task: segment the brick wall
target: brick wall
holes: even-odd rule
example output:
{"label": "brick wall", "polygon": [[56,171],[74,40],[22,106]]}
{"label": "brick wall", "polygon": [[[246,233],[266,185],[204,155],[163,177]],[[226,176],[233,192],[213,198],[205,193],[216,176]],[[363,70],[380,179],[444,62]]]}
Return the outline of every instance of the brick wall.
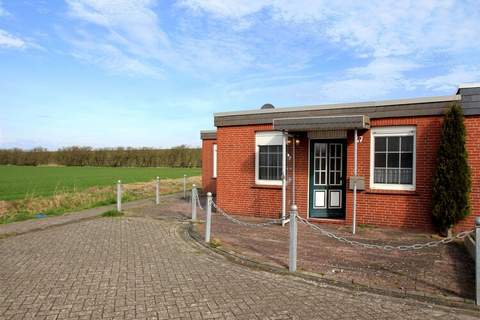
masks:
{"label": "brick wall", "polygon": [[[202,192],[212,192],[214,195],[216,192],[216,180],[213,176],[213,146],[216,142],[216,140],[210,139],[202,140]],[[217,176],[219,172],[218,167],[218,159],[217,162]]]}
{"label": "brick wall", "polygon": [[[416,191],[378,191],[369,189],[370,161],[370,131],[360,132],[364,140],[358,145],[358,174],[365,177],[366,191],[357,192],[357,222],[360,224],[428,230],[433,230],[430,213],[431,185],[441,131],[442,117],[406,117],[387,119],[372,119],[371,123],[372,127],[391,126],[416,126]],[[281,211],[281,187],[260,187],[255,185],[255,132],[271,130],[271,125],[252,125],[245,126],[220,127],[217,131],[218,155],[217,201],[220,206],[230,213],[278,218]],[[480,117],[466,117],[465,123],[467,128],[467,146],[469,153],[469,161],[472,168],[472,208],[475,215],[480,215],[480,146],[478,139],[480,132]],[[308,138],[304,135],[299,138],[300,143],[296,148],[296,197],[300,215],[306,217],[308,208]],[[349,132],[347,142],[347,177],[353,176],[353,132]],[[350,224],[352,220],[352,207],[353,193],[347,189],[346,202],[346,218],[344,223]],[[456,226],[455,231],[473,228],[474,214]]]}

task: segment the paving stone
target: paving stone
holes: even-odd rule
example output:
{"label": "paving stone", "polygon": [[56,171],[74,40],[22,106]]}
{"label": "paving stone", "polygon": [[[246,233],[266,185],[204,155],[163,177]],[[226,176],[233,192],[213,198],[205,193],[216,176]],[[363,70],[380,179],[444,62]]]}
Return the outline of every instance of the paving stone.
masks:
{"label": "paving stone", "polygon": [[184,240],[182,223],[174,220],[160,220],[127,217],[94,219],[29,233],[0,240],[0,319],[250,319],[472,319],[476,318],[461,311],[409,301],[355,292],[322,285],[315,285],[293,278],[250,269],[232,263],[221,257],[209,254],[204,249]]}

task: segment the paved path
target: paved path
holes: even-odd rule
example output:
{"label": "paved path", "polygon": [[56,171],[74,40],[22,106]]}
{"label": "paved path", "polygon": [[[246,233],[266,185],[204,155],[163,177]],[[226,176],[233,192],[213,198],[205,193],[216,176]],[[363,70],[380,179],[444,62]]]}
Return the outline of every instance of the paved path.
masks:
{"label": "paved path", "polygon": [[[0,238],[11,235],[22,234],[28,232],[44,229],[51,227],[79,221],[99,216],[105,212],[116,208],[116,204],[108,205],[84,210],[68,213],[58,216],[47,217],[39,219],[34,219],[6,224],[0,224]],[[138,208],[143,206],[152,205],[152,200],[144,199],[146,200],[138,200],[125,203],[122,206],[125,211],[131,208]]]}
{"label": "paved path", "polygon": [[6,238],[0,241],[0,319],[236,319],[479,319],[454,310],[414,303],[402,300],[311,284],[294,278],[249,269],[232,263],[219,256],[210,254],[193,242],[184,240],[184,228],[180,221],[131,218],[105,218],[88,220]]}

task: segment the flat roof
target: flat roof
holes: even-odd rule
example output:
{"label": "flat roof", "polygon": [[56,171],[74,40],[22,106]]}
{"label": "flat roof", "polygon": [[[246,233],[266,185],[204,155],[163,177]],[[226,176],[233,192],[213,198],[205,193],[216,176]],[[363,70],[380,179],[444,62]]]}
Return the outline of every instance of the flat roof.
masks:
{"label": "flat roof", "polygon": [[215,140],[216,138],[216,134],[217,134],[216,130],[203,130],[201,131],[200,132],[200,136],[201,140]]}
{"label": "flat roof", "polygon": [[317,105],[312,105],[288,107],[283,107],[272,109],[261,109],[214,113],[214,117],[222,117],[236,115],[241,115],[264,114],[284,112],[295,111],[303,111],[333,109],[380,106],[390,106],[401,105],[416,104],[451,101],[457,101],[461,100],[461,95],[449,95],[447,96],[439,96],[403,99],[397,99],[376,101],[372,101],[349,103],[341,103]]}
{"label": "flat roof", "polygon": [[[298,118],[307,117],[341,116],[358,115],[364,115],[371,119],[382,118],[417,116],[443,115],[449,105],[453,102],[462,101],[462,95],[451,95],[447,96],[423,97],[420,98],[374,101],[351,103],[344,103],[290,107],[270,109],[262,109],[226,112],[214,113],[214,123],[216,127],[245,125],[266,124],[273,124],[274,119]],[[473,114],[480,114],[480,106],[475,104],[464,110],[466,115]]]}

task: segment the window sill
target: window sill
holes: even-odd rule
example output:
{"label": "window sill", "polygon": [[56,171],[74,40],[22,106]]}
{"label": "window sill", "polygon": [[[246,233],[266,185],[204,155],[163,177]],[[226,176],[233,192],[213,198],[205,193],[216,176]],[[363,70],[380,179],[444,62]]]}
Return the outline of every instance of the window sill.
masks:
{"label": "window sill", "polygon": [[278,190],[282,189],[282,186],[280,185],[265,185],[259,184],[255,184],[250,188],[255,189],[280,189]]}
{"label": "window sill", "polygon": [[370,189],[365,192],[368,194],[378,194],[397,195],[408,195],[417,196],[419,195],[417,191],[415,190],[398,190],[380,189]]}

